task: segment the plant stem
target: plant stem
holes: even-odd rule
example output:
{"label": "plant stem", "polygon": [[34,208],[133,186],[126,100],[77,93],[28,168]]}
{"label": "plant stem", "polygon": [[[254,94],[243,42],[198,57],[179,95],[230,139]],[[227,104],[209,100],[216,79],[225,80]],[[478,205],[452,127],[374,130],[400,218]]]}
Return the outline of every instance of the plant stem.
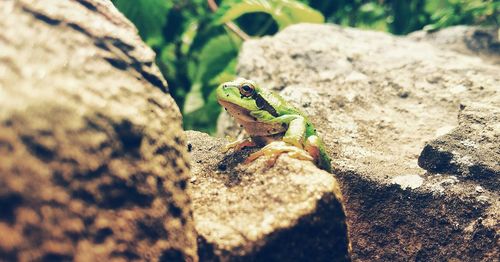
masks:
{"label": "plant stem", "polygon": [[[235,23],[231,22],[227,22],[223,24],[239,37],[244,41],[250,39],[250,36],[247,34],[236,25]],[[208,5],[210,9],[214,12],[218,9],[218,7],[215,1],[216,0],[207,0]]]}

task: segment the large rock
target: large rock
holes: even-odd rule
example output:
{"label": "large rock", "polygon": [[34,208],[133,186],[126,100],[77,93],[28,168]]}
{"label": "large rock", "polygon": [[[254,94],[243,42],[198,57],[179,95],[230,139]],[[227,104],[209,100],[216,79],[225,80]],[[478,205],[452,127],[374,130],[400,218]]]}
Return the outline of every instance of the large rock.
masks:
{"label": "large rock", "polygon": [[[334,171],[342,184],[353,247],[353,259],[359,261],[457,260],[474,261],[492,261],[498,254],[500,204],[498,187],[481,188],[482,182],[472,177],[467,178],[453,171],[446,174],[429,173],[418,166],[418,158],[427,141],[434,140],[457,126],[457,116],[461,104],[474,103],[490,107],[499,106],[500,67],[473,56],[447,49],[428,41],[416,42],[413,38],[395,37],[385,33],[359,30],[329,25],[304,25],[291,26],[275,36],[246,42],[239,57],[239,75],[256,81],[264,86],[278,91],[292,103],[302,109],[311,117],[331,154]],[[220,134],[234,133],[227,128],[228,123],[222,116],[219,126],[222,130]],[[482,155],[478,150],[478,157],[489,158],[488,163],[499,163],[498,155]],[[490,122],[491,136],[498,137],[498,126]],[[490,179],[498,182],[497,172]],[[485,141],[479,140],[476,146],[481,147]]]}
{"label": "large rock", "polygon": [[227,141],[210,137],[206,134],[189,131],[187,135],[192,161],[191,191],[195,226],[199,236],[199,256],[202,261],[348,261],[348,245],[346,225],[339,185],[335,178],[330,174],[317,168],[312,162],[295,160],[282,154],[274,166],[268,167],[264,159],[260,158],[250,165],[239,165],[248,154],[248,150],[235,153],[222,154],[221,149]]}
{"label": "large rock", "polygon": [[188,171],[179,111],[171,97],[166,94],[167,86],[154,64],[154,53],[140,40],[135,29],[108,1],[90,0],[9,0],[0,2],[0,90],[0,203],[0,258],[9,261],[54,261],[65,260],[88,261],[108,261],[112,259],[163,260],[167,261],[196,260],[196,239],[186,190]]}

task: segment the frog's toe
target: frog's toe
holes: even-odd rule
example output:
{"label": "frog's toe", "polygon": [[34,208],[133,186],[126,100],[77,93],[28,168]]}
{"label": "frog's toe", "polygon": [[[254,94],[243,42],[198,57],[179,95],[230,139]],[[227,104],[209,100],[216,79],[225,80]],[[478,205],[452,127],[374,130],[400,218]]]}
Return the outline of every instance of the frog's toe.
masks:
{"label": "frog's toe", "polygon": [[276,162],[278,158],[281,154],[277,153],[276,154],[270,155],[268,159],[266,161],[267,166],[270,167],[274,166],[274,165]]}
{"label": "frog's toe", "polygon": [[298,148],[302,149],[301,137],[283,137],[283,141]]}
{"label": "frog's toe", "polygon": [[252,140],[248,139],[241,139],[243,140],[239,140],[231,142],[225,145],[222,149],[222,153],[224,153],[231,149],[232,149],[235,151],[239,151],[246,147],[249,147],[256,146],[256,145]]}
{"label": "frog's toe", "polygon": [[306,151],[300,150],[301,151],[297,150],[299,151],[288,152],[288,154],[290,157],[302,160],[312,161],[314,160],[312,156],[307,153]]}
{"label": "frog's toe", "polygon": [[252,154],[246,159],[245,164],[247,164],[262,156],[266,156],[269,157],[267,161],[268,165],[273,166],[279,156],[284,153],[293,158],[302,160],[313,161],[313,157],[309,155],[309,153],[304,150],[288,144],[282,141],[277,141],[269,144],[264,147],[260,150]]}

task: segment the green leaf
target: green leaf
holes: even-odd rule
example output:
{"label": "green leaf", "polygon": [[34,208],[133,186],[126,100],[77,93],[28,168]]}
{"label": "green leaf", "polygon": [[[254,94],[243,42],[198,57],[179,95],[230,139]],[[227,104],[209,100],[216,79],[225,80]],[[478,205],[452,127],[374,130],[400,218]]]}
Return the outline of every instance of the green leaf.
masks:
{"label": "green leaf", "polygon": [[154,37],[160,34],[162,29],[166,22],[168,10],[172,7],[173,3],[172,1],[162,0],[114,0],[113,3],[125,16],[133,22],[138,29],[139,33],[143,39],[147,41],[150,37]]}
{"label": "green leaf", "polygon": [[[203,88],[209,86],[209,81],[222,72],[237,55],[241,42],[236,43],[227,35],[220,35],[209,40],[203,47],[199,56],[198,61],[199,61],[194,79],[192,79],[192,84],[190,92],[189,92],[184,105],[183,112],[186,114],[197,110],[204,105]],[[208,90],[209,93],[212,90]]]}
{"label": "green leaf", "polygon": [[324,16],[319,12],[302,3],[291,0],[236,0],[234,1],[225,1],[216,12],[216,24],[222,24],[234,20],[243,15],[256,12],[263,12],[271,15],[278,25],[279,28],[282,29],[292,24],[305,22],[312,23],[324,23]]}
{"label": "green leaf", "polygon": [[167,78],[174,78],[177,73],[177,69],[175,65],[176,58],[175,49],[175,44],[171,43],[169,44],[164,46],[161,50],[160,56],[160,60],[166,68],[166,72],[165,73]]}
{"label": "green leaf", "polygon": [[359,7],[358,16],[358,21],[356,24],[357,27],[369,29],[373,29],[381,31],[387,31],[388,27],[387,23],[387,19],[388,15],[385,12],[383,6],[373,2],[367,3]]}
{"label": "green leaf", "polygon": [[186,114],[184,114],[183,122],[185,131],[192,129],[201,131],[212,134],[215,132],[217,118],[221,110],[216,98],[215,90],[213,90],[208,97],[206,102],[203,106],[196,110]]}
{"label": "green leaf", "polygon": [[302,3],[296,1],[286,0],[281,1],[276,1],[282,3],[286,6],[283,10],[288,13],[291,18],[292,23],[324,23],[325,19],[323,15],[319,12],[308,6]]}
{"label": "green leaf", "polygon": [[224,70],[219,74],[210,80],[209,83],[210,86],[217,86],[225,82],[227,82],[233,80],[236,76],[236,69],[237,59],[235,56],[228,64]]}
{"label": "green leaf", "polygon": [[424,7],[424,11],[425,11],[430,14],[432,14],[438,10],[445,8],[447,8],[451,5],[446,1],[442,1],[442,0],[440,1],[425,1]]}
{"label": "green leaf", "polygon": [[203,107],[205,103],[202,92],[201,91],[201,86],[200,84],[197,84],[193,85],[191,90],[186,96],[183,110],[184,114],[188,114],[193,112]]}
{"label": "green leaf", "polygon": [[186,30],[183,33],[181,39],[182,42],[181,47],[181,52],[183,55],[187,55],[190,49],[195,37],[198,30],[198,22],[193,21],[188,25]]}
{"label": "green leaf", "polygon": [[242,42],[235,43],[229,36],[225,35],[221,35],[212,39],[203,47],[199,57],[199,63],[197,72],[197,76],[194,82],[207,83],[220,72],[223,71],[233,58],[237,56],[240,47]]}

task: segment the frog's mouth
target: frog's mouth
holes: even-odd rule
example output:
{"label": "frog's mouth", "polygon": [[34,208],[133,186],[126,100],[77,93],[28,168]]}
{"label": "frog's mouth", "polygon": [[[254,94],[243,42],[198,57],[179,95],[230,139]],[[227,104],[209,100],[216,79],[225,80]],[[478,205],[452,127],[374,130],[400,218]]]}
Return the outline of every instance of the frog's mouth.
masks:
{"label": "frog's mouth", "polygon": [[218,101],[228,112],[246,131],[250,136],[255,137],[267,137],[279,134],[283,135],[286,130],[282,124],[278,123],[266,123],[259,121],[254,117],[250,114],[251,110],[249,110],[236,104],[226,101]]}
{"label": "frog's mouth", "polygon": [[242,122],[255,122],[257,121],[254,117],[250,115],[250,110],[249,110],[238,105],[227,101],[223,101],[219,100],[218,102],[227,110],[229,114],[241,123]]}

